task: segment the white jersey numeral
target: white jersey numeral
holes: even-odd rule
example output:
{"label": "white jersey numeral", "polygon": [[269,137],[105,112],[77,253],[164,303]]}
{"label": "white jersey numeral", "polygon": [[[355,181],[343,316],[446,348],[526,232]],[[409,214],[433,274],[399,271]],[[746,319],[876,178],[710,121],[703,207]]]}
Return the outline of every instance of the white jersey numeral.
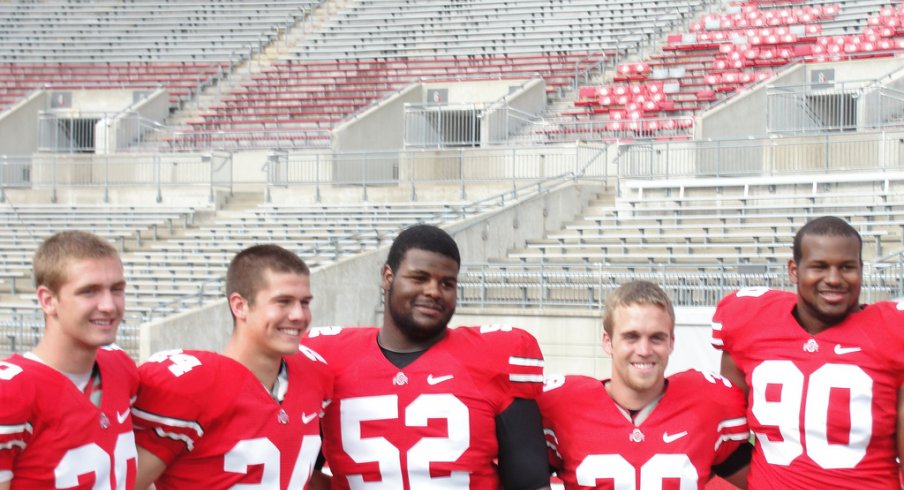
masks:
{"label": "white jersey numeral", "polygon": [[[470,445],[470,424],[468,408],[452,394],[422,394],[403,410],[405,427],[426,427],[428,419],[445,419],[447,423],[448,437],[424,437],[410,448],[406,454],[408,479],[412,488],[449,489],[468,488],[470,476],[465,472],[453,472],[447,477],[430,477],[430,462],[452,462],[460,458]],[[362,422],[399,418],[398,395],[383,395],[344,399],[340,408],[341,440],[345,451],[356,463],[378,462],[382,481],[366,482],[361,475],[352,475],[348,477],[350,487],[354,490],[403,487],[401,452],[384,437],[363,437],[362,432]]]}
{"label": "white jersey numeral", "polygon": [[[281,488],[281,461],[279,448],[266,437],[238,441],[224,456],[224,471],[229,473],[246,474],[251,466],[261,466],[261,475],[259,483],[249,484],[236,484],[229,488],[239,490],[266,489]],[[289,488],[303,488],[312,473],[320,447],[320,437],[315,435],[303,436],[300,450],[292,472]]]}
{"label": "white jersey numeral", "polygon": [[190,371],[194,368],[201,365],[200,361],[197,357],[184,353],[180,350],[168,350],[159,352],[149,357],[147,362],[163,362],[168,360],[172,363],[168,368],[174,376],[179,377]]}
{"label": "white jersey numeral", "polygon": [[589,455],[576,467],[576,480],[580,486],[597,487],[597,479],[612,480],[614,490],[651,490],[663,488],[665,478],[678,479],[681,490],[694,490],[698,488],[698,475],[688,456],[684,454],[656,454],[640,467],[640,486],[636,481],[636,470],[623,456],[616,454],[606,454],[602,455]]}
{"label": "white jersey numeral", "polygon": [[[94,475],[94,484],[91,490],[126,490],[128,467],[129,460],[137,461],[137,452],[135,444],[134,433],[130,431],[122,433],[118,436],[114,452],[113,463],[111,464],[111,456],[95,443],[90,443],[67,451],[54,470],[55,484],[55,489],[64,489],[79,486],[79,476]],[[115,471],[116,487],[111,486],[110,476],[111,465]]]}
{"label": "white jersey numeral", "polygon": [[763,295],[769,291],[769,287],[748,287],[739,290],[736,294],[737,297],[759,297]]}
{"label": "white jersey numeral", "polygon": [[1,361],[0,362],[0,380],[10,381],[24,370],[21,367],[17,365]]}
{"label": "white jersey numeral", "polygon": [[[872,379],[859,366],[843,364],[825,364],[811,374],[804,393],[805,376],[792,361],[769,360],[758,365],[751,374],[751,386],[753,393],[751,412],[760,424],[778,427],[782,441],[771,441],[765,433],[754,432],[763,449],[767,462],[778,465],[789,465],[806,450],[806,455],[824,469],[854,468],[864,457],[871,438],[872,424]],[[827,436],[830,414],[849,412],[850,419],[833,425],[850,427],[847,443],[829,443]],[[850,400],[847,410],[830,410],[829,403],[832,389],[849,390]],[[777,401],[766,400],[765,393],[768,385],[781,386],[781,392]],[[803,432],[800,426],[801,409],[803,412]]]}

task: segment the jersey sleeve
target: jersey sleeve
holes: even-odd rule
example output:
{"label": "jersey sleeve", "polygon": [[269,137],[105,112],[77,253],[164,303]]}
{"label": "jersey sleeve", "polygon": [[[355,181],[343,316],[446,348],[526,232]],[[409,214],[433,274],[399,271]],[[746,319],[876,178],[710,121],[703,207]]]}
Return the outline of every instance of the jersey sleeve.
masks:
{"label": "jersey sleeve", "polygon": [[[567,411],[568,402],[562,402],[569,398],[569,391],[574,382],[575,376],[554,375],[547,375],[544,380],[543,393],[536,399],[542,416],[543,432],[546,440],[548,460],[550,466],[554,471],[559,472],[564,468],[564,459],[559,449],[560,441],[556,422],[561,417],[568,415],[562,411]],[[566,386],[566,380],[573,380],[570,384]]]}
{"label": "jersey sleeve", "polygon": [[30,443],[33,431],[32,425],[33,415],[32,410],[35,393],[33,383],[29,382],[27,373],[24,373],[22,367],[11,362],[0,361],[0,418],[0,482],[12,480],[15,461],[18,456]]}
{"label": "jersey sleeve", "polygon": [[749,429],[746,417],[746,402],[744,393],[727,379],[715,373],[696,371],[687,371],[688,375],[696,378],[697,387],[695,391],[708,393],[707,399],[710,400],[707,404],[712,411],[711,415],[716,423],[717,439],[715,445],[715,456],[713,460],[714,465],[720,463],[727,458],[742,444],[746,443],[749,438]]}
{"label": "jersey sleeve", "polygon": [[724,297],[717,306],[712,320],[711,341],[712,346],[718,350],[731,354],[735,347],[734,342],[743,334],[741,330],[746,326],[762,320],[765,308],[773,303],[787,301],[793,301],[794,294],[785,291],[773,290],[763,287],[752,287],[739,290]]}
{"label": "jersey sleeve", "polygon": [[197,397],[203,397],[211,385],[211,377],[200,359],[192,353],[176,350],[156,353],[139,367],[139,386],[138,395],[132,411],[136,432],[136,444],[151,452],[169,465],[182,451],[191,451],[204,435],[204,425],[202,417],[215,417],[215,404],[204,404]]}
{"label": "jersey sleeve", "polygon": [[489,352],[499,353],[498,361],[500,365],[497,381],[514,398],[534,399],[542,393],[543,387],[543,373],[544,359],[537,341],[531,334],[521,329],[504,326],[491,325],[480,327],[481,336],[490,343]]}
{"label": "jersey sleeve", "polygon": [[899,387],[904,387],[904,358],[901,354],[904,350],[904,299],[896,301],[886,301],[878,303],[873,306],[879,309],[881,316],[881,321],[888,334],[883,338],[884,347],[883,352],[887,353],[888,361],[898,374],[897,383]]}

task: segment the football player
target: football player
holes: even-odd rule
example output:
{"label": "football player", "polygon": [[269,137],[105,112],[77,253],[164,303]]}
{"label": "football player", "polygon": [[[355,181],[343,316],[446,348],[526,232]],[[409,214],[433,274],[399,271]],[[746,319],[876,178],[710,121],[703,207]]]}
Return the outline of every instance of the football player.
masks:
{"label": "football player", "polygon": [[140,366],[140,390],[133,409],[139,457],[137,489],[147,489],[153,481],[157,490],[190,488],[221,489],[233,488],[300,489],[306,486],[320,449],[319,420],[324,402],[329,398],[331,384],[321,357],[306,347],[299,354],[299,339],[311,323],[310,303],[312,299],[308,266],[295,254],[275,245],[257,245],[241,251],[232,260],[227,273],[226,286],[228,305],[234,319],[234,331],[222,355],[206,351],[176,350],[157,353]]}
{"label": "football player", "polygon": [[447,233],[435,226],[419,225],[404,230],[393,242],[381,274],[385,303],[382,327],[314,328],[303,342],[322,354],[335,374],[335,394],[323,418],[324,454],[332,474],[332,488],[444,489],[538,489],[550,487],[539,411],[533,399],[542,391],[542,356],[536,340],[526,332],[505,326],[447,328],[456,306],[460,254],[457,245]]}
{"label": "football player", "polygon": [[751,452],[743,392],[718,375],[687,370],[665,378],[664,374],[674,343],[674,310],[668,297],[655,283],[634,281],[622,285],[607,297],[603,320],[603,348],[612,358],[612,378],[603,381],[583,376],[548,376],[543,395],[538,399],[549,449],[550,465],[562,480],[566,489],[642,489],[665,488],[668,480],[681,489],[703,489],[713,473],[743,487]]}
{"label": "football player", "polygon": [[859,301],[862,277],[861,237],[847,222],[835,217],[821,217],[808,222],[796,234],[788,270],[791,282],[798,288],[796,293],[759,288],[743,289],[722,299],[713,318],[713,345],[723,350],[721,372],[748,393],[748,420],[757,441],[748,479],[749,488],[844,488],[900,490],[896,458],[904,449],[902,390],[904,367],[904,304],[885,301],[863,307]]}
{"label": "football player", "polygon": [[33,350],[22,355],[15,354],[0,363],[0,489],[42,489],[65,488],[90,489],[131,489],[135,482],[136,452],[130,409],[131,402],[137,391],[138,377],[135,364],[125,353],[113,345],[124,313],[126,281],[118,252],[110,243],[92,234],[80,231],[64,231],[51,236],[40,245],[34,256],[33,269],[38,303],[44,314],[45,327],[43,336]]}

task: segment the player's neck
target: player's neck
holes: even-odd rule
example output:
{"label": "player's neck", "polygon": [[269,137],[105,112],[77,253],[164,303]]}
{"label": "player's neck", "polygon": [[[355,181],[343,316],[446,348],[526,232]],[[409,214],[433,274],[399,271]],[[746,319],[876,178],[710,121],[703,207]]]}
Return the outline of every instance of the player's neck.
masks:
{"label": "player's neck", "polygon": [[379,346],[383,349],[397,353],[407,353],[422,352],[427,350],[446,336],[448,330],[444,328],[438,335],[426,340],[413,340],[404,335],[397,327],[387,326],[385,323],[378,334],[377,341]]}
{"label": "player's neck", "polygon": [[249,348],[248,343],[238,341],[233,338],[226,347],[222,354],[245,366],[263,385],[268,390],[272,389],[278,375],[282,360],[282,356],[267,353],[263,353],[255,349]]}
{"label": "player's neck", "polygon": [[648,390],[640,391],[631,388],[615,379],[603,383],[611,399],[620,407],[624,410],[630,412],[639,412],[658,401],[664,393],[666,385],[664,379],[659,382],[655,387]]}
{"label": "player's neck", "polygon": [[48,366],[63,373],[80,374],[90,373],[94,366],[96,360],[97,348],[92,346],[86,346],[57,333],[55,329],[45,330],[45,334],[32,351],[32,353],[43,361]]}
{"label": "player's neck", "polygon": [[809,313],[806,308],[798,304],[793,309],[792,314],[800,327],[804,329],[807,333],[814,336],[832,327],[841,323],[848,318],[847,316],[861,309],[860,305],[848,312],[844,317],[833,322],[824,321],[817,316]]}

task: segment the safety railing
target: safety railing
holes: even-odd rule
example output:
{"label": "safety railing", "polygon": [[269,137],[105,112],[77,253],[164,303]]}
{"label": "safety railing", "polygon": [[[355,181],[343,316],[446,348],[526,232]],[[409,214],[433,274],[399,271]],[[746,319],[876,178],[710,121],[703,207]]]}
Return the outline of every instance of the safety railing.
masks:
{"label": "safety railing", "polygon": [[[608,265],[601,263],[557,263],[522,264],[502,263],[463,264],[458,279],[458,305],[465,307],[481,307],[500,306],[524,308],[564,307],[602,309],[606,296],[624,282],[631,280],[648,280],[659,284],[669,295],[676,306],[714,306],[722,297],[738,289],[752,287],[765,287],[775,289],[794,289],[783,264],[698,265],[640,264],[632,270],[610,271]],[[904,264],[900,262],[887,264],[865,264],[860,301],[867,303],[901,297],[904,293]]]}
{"label": "safety railing", "polygon": [[389,186],[409,188],[411,200],[417,200],[419,188],[441,185],[458,187],[461,198],[465,200],[471,187],[491,184],[516,189],[520,186],[564,175],[607,180],[607,170],[604,145],[578,144],[565,146],[470,148],[430,151],[413,150],[374,152],[316,152],[292,153],[281,151],[271,152],[266,163],[267,195],[277,188],[309,186],[319,202],[322,188],[334,185],[357,186],[361,189],[362,199],[367,200],[369,190]]}
{"label": "safety railing", "polygon": [[798,135],[828,132],[848,132],[881,129],[904,128],[904,89],[881,84],[878,80],[838,81],[800,85],[771,86],[767,88],[767,130],[771,133],[787,135]]}
{"label": "safety railing", "polygon": [[233,191],[232,153],[216,151],[213,152],[186,154],[174,153],[136,154],[36,154],[29,156],[0,155],[0,202],[5,198],[6,190],[28,188],[35,190],[47,190],[51,201],[55,202],[59,189],[82,188],[102,189],[105,202],[109,202],[110,190],[117,188],[149,188],[155,191],[159,203],[167,189],[199,187],[208,189],[211,203],[217,190]]}
{"label": "safety railing", "polygon": [[686,177],[767,176],[814,173],[904,170],[904,130],[871,133],[831,134],[793,138],[773,138],[740,140],[637,142],[619,144],[617,158],[618,178],[655,179]]}

